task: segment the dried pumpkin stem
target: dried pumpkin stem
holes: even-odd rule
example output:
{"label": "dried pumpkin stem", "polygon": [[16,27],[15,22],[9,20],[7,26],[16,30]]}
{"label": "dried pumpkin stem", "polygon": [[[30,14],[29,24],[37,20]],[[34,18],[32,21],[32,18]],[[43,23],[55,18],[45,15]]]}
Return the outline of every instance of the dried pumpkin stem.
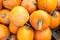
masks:
{"label": "dried pumpkin stem", "polygon": [[54,15],[55,19],[57,17],[56,12],[55,10]]}
{"label": "dried pumpkin stem", "polygon": [[3,19],[6,15],[7,14],[5,14],[0,15],[2,16]]}
{"label": "dried pumpkin stem", "polygon": [[38,23],[38,29],[41,30],[42,28],[43,21],[41,20],[39,20]]}
{"label": "dried pumpkin stem", "polygon": [[55,12],[50,15],[53,16],[56,18],[57,16]]}
{"label": "dried pumpkin stem", "polygon": [[30,24],[26,23],[27,27],[28,30],[30,28]]}
{"label": "dried pumpkin stem", "polygon": [[34,5],[37,5],[37,2],[35,2]]}

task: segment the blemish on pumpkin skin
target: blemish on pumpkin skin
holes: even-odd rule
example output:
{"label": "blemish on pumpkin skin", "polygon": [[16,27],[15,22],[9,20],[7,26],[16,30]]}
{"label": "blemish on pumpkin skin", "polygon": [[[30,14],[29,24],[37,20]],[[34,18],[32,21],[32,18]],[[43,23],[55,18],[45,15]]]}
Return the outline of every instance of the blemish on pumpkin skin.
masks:
{"label": "blemish on pumpkin skin", "polygon": [[6,14],[2,14],[1,16],[3,17],[1,18],[5,18]]}

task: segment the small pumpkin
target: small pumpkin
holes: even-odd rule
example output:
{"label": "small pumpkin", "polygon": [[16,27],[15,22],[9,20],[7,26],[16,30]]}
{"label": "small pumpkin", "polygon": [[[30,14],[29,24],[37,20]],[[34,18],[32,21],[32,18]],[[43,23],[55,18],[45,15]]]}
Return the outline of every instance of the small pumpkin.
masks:
{"label": "small pumpkin", "polygon": [[36,10],[38,11],[34,11],[30,16],[30,22],[32,26],[35,30],[41,30],[42,31],[49,27],[50,25],[51,18],[49,14],[46,12],[42,10]]}
{"label": "small pumpkin", "polygon": [[9,19],[11,23],[12,22],[16,24],[18,26],[22,26],[27,22],[29,18],[29,14],[27,10],[24,8],[20,6],[17,6],[13,8],[9,15]]}
{"label": "small pumpkin", "polygon": [[7,38],[10,34],[8,27],[2,24],[0,24],[0,40],[3,39]]}
{"label": "small pumpkin", "polygon": [[11,10],[12,9],[16,6],[19,6],[21,4],[21,0],[3,0],[3,6],[6,8]]}
{"label": "small pumpkin", "polygon": [[42,10],[44,10],[50,13],[54,11],[55,10],[57,6],[58,0],[37,0],[38,2],[38,8]]}
{"label": "small pumpkin", "polygon": [[22,27],[18,29],[17,35],[17,39],[20,40],[33,40],[34,36],[34,30],[30,27],[25,25],[25,26]]}
{"label": "small pumpkin", "polygon": [[45,29],[47,30],[41,31],[35,31],[35,33],[34,40],[51,40],[52,36],[52,32],[51,32],[50,28]]}
{"label": "small pumpkin", "polygon": [[28,10],[28,11],[30,14],[37,9],[37,4],[36,0],[22,0],[21,5],[23,7]]}
{"label": "small pumpkin", "polygon": [[9,24],[9,16],[8,18],[10,11],[11,10],[3,9],[0,11],[0,23],[5,24],[5,25]]}
{"label": "small pumpkin", "polygon": [[59,21],[60,17],[59,16],[59,12],[58,11],[54,11],[51,15],[51,21],[50,28],[53,29],[57,28],[59,25]]}

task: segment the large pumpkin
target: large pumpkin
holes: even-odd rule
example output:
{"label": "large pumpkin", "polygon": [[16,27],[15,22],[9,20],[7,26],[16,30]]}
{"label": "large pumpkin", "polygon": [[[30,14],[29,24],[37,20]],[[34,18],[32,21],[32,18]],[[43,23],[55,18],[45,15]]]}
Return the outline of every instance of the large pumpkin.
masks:
{"label": "large pumpkin", "polygon": [[56,9],[58,0],[38,0],[38,8],[42,10],[44,10],[50,13]]}

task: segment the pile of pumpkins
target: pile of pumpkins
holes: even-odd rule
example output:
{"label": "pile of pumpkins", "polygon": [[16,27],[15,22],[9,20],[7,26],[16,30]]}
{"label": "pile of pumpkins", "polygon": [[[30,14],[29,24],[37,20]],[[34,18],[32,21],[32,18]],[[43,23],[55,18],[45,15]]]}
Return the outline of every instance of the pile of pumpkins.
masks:
{"label": "pile of pumpkins", "polygon": [[60,0],[0,0],[0,40],[51,40],[52,38],[52,30],[56,28],[60,25]]}

